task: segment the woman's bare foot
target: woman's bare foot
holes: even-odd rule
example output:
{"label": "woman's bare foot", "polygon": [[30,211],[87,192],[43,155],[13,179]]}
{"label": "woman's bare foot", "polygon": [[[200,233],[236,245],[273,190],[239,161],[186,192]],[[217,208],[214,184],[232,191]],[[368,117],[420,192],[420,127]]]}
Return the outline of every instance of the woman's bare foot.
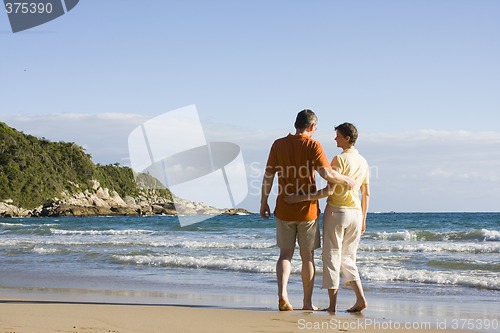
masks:
{"label": "woman's bare foot", "polygon": [[291,304],[286,300],[279,300],[279,311],[293,311],[293,308]]}
{"label": "woman's bare foot", "polygon": [[352,281],[349,283],[353,289],[356,295],[356,303],[351,308],[347,309],[347,312],[353,313],[358,312],[360,312],[366,308],[367,308],[367,304],[362,286],[361,281],[357,280],[356,281]]}
{"label": "woman's bare foot", "polygon": [[347,309],[347,312],[353,313],[357,312],[361,312],[363,310],[367,308],[367,303],[365,302],[361,303],[357,303],[353,306],[351,308]]}

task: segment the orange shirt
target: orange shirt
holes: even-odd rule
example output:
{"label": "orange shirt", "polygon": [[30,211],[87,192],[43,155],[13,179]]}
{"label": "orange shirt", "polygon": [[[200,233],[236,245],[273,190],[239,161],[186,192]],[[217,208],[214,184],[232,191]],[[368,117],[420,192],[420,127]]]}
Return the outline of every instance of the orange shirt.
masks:
{"label": "orange shirt", "polygon": [[294,194],[305,194],[316,191],[315,176],[315,171],[321,167],[330,168],[330,164],[320,143],[305,135],[290,135],[276,140],[272,145],[266,167],[266,172],[278,175],[278,194],[274,213],[277,218],[286,221],[309,221],[317,219],[319,212],[318,201],[307,201],[294,204],[287,204],[284,200],[285,195]]}

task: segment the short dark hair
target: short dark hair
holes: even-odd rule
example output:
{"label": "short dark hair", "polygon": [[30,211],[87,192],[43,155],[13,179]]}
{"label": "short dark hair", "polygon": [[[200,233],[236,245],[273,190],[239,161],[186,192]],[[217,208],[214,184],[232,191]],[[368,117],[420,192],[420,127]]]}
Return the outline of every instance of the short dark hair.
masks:
{"label": "short dark hair", "polygon": [[309,109],[304,109],[297,114],[296,120],[294,125],[296,129],[302,130],[307,128],[317,123],[317,117],[313,111]]}
{"label": "short dark hair", "polygon": [[335,127],[335,130],[339,132],[342,136],[346,137],[350,137],[349,142],[350,143],[354,145],[355,144],[358,137],[358,132],[356,128],[353,124],[349,123],[346,122]]}

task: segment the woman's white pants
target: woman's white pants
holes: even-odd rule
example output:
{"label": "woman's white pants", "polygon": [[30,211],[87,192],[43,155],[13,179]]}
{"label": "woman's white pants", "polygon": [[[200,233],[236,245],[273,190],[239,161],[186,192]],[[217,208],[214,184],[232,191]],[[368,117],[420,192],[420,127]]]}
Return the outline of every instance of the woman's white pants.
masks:
{"label": "woman's white pants", "polygon": [[356,209],[334,208],[327,204],[323,218],[323,251],[322,255],[323,263],[323,276],[322,287],[330,289],[338,289],[340,282],[340,273],[344,279],[344,284],[354,281],[360,280],[359,274],[356,264],[356,255],[361,235],[362,223],[362,214],[361,210]]}

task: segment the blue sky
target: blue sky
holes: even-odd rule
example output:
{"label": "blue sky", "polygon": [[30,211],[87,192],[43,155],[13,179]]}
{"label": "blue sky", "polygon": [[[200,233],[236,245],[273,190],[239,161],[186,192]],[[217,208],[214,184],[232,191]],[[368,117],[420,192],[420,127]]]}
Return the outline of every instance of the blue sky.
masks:
{"label": "blue sky", "polygon": [[329,158],[339,151],[332,142],[333,126],[345,121],[356,124],[360,132],[358,147],[373,167],[371,211],[499,211],[500,175],[500,2],[494,0],[340,1],[175,1],[82,0],[72,11],[51,22],[24,32],[12,34],[6,14],[0,14],[0,41],[2,48],[0,67],[0,120],[24,132],[54,140],[73,141],[85,147],[98,163],[128,163],[127,136],[139,124],[162,113],[195,103],[208,140],[220,140],[238,143],[242,148],[250,181],[250,194],[242,204],[253,211],[258,208],[257,184],[272,141],[292,131],[295,114],[303,108],[312,108],[319,117],[318,132],[314,135],[324,146]]}

